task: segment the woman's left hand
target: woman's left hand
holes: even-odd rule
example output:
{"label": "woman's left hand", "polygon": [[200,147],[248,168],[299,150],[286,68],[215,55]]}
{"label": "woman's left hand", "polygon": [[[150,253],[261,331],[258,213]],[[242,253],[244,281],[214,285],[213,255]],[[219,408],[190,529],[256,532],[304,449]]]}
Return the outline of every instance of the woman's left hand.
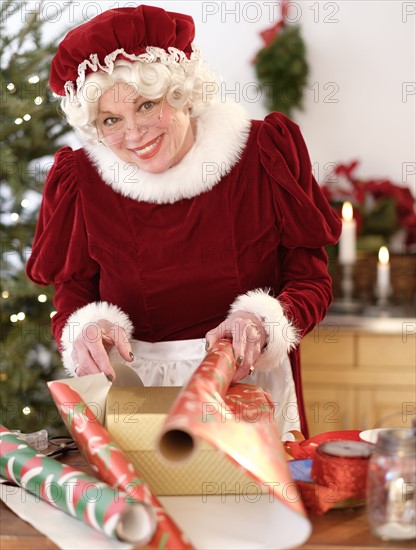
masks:
{"label": "woman's left hand", "polygon": [[236,360],[237,369],[232,382],[235,383],[241,380],[253,371],[253,365],[261,353],[267,342],[267,335],[263,323],[257,315],[244,311],[239,310],[230,315],[226,320],[206,334],[207,350],[213,347],[214,344],[221,339],[226,338],[231,339],[234,353]]}

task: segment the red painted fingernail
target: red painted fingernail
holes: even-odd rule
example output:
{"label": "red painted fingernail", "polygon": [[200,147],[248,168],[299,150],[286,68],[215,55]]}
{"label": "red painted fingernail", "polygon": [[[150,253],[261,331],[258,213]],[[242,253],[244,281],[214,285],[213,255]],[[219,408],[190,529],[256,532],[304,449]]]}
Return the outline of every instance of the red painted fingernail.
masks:
{"label": "red painted fingernail", "polygon": [[106,375],[107,379],[111,382],[113,381],[113,376],[111,374],[107,374],[109,375]]}
{"label": "red painted fingernail", "polygon": [[130,350],[129,355],[132,362],[134,360],[134,356],[132,352]]}

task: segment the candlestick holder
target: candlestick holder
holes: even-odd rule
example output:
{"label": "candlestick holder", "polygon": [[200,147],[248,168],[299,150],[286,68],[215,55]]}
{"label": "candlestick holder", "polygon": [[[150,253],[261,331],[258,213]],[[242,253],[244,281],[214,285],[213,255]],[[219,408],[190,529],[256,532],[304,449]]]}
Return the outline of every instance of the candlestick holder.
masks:
{"label": "candlestick holder", "polygon": [[392,317],[399,316],[401,313],[403,316],[403,308],[399,306],[391,304],[390,297],[392,293],[392,289],[390,285],[384,286],[377,285],[375,292],[376,299],[375,303],[366,307],[364,313],[371,317]]}
{"label": "candlestick holder", "polygon": [[377,299],[376,304],[379,308],[383,308],[386,309],[389,305],[389,298],[391,294],[391,287],[389,283],[388,285],[384,286],[378,285],[376,288],[376,295]]}
{"label": "candlestick holder", "polygon": [[353,271],[354,263],[346,263],[342,265],[342,278],[341,282],[342,298],[334,301],[330,308],[331,312],[335,313],[352,314],[360,312],[364,306],[358,301],[353,299],[354,284]]}

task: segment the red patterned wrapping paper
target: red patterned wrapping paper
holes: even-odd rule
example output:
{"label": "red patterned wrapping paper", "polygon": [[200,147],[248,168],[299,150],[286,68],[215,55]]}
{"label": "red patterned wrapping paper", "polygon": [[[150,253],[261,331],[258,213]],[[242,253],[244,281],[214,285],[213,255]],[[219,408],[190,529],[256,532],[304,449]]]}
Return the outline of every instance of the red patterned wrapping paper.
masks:
{"label": "red patterned wrapping paper", "polygon": [[[128,542],[143,545],[148,543],[154,533],[155,523],[153,511],[148,505],[132,501],[128,495],[113,488],[100,481],[54,459],[41,454],[3,426],[0,426],[0,474],[53,506],[78,519],[109,536]],[[137,524],[131,530],[132,523]]]}
{"label": "red patterned wrapping paper", "polygon": [[124,490],[133,499],[145,503],[153,508],[156,514],[157,522],[157,529],[149,544],[150,548],[171,550],[184,549],[192,549],[193,547],[170,516],[166,512],[159,501],[116,443],[112,440],[110,434],[98,421],[94,413],[77,392],[66,383],[54,381],[48,384],[51,394],[66,425],[87,461],[100,478],[109,484]]}
{"label": "red patterned wrapping paper", "polygon": [[[300,499],[288,498],[287,491],[290,486],[295,486],[286,460],[286,455],[275,424],[273,403],[268,393],[256,386],[247,384],[238,384],[230,387],[236,366],[231,343],[222,339],[207,355],[198,368],[185,388],[181,391],[170,412],[163,427],[159,441],[159,451],[165,459],[177,461],[187,459],[200,438],[226,454],[232,460],[247,471],[248,475],[272,496],[276,497],[301,516],[306,515]],[[175,449],[175,439],[177,435],[179,446]],[[188,445],[182,442],[188,438]]]}

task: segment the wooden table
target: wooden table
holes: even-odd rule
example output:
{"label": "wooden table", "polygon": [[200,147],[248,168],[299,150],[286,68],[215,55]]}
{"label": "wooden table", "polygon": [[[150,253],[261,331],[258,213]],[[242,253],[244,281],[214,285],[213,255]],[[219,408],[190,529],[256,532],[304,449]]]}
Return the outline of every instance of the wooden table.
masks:
{"label": "wooden table", "polygon": [[[322,516],[311,516],[313,528],[312,534],[307,543],[298,548],[305,550],[345,550],[349,549],[366,550],[386,549],[390,550],[415,549],[415,541],[384,542],[371,536],[364,507],[354,509],[332,510]],[[0,506],[0,550],[43,550],[58,549],[56,545],[28,524],[22,520],[11,511],[1,501]],[[63,460],[70,465],[91,474],[82,457],[77,453],[69,456]]]}

